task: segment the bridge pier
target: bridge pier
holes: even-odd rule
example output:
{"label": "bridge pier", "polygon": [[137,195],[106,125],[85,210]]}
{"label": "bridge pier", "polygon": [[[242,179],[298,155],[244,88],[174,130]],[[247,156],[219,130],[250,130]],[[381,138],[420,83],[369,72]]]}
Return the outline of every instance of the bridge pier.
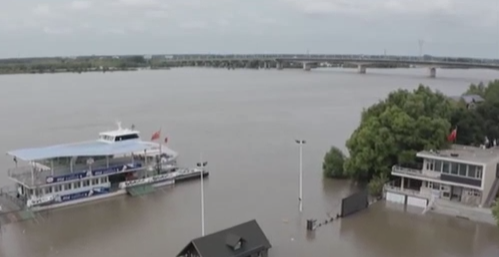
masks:
{"label": "bridge pier", "polygon": [[283,63],[281,62],[277,62],[276,65],[277,70],[282,70],[283,68]]}
{"label": "bridge pier", "polygon": [[366,67],[364,65],[360,65],[359,63],[358,68],[358,73],[362,74],[366,74]]}
{"label": "bridge pier", "polygon": [[311,64],[309,63],[303,63],[303,70],[307,71],[311,71]]}
{"label": "bridge pier", "polygon": [[430,69],[429,67],[429,77],[432,78],[436,78],[437,70],[435,67],[431,67]]}

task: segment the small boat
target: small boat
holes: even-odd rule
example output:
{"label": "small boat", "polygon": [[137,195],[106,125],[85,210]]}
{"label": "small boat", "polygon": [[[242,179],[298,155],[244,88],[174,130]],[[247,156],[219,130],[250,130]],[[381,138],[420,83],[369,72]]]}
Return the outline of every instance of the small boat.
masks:
{"label": "small boat", "polygon": [[178,168],[176,161],[179,154],[162,143],[153,142],[160,137],[157,131],[149,142],[141,140],[139,131],[134,128],[122,128],[118,122],[118,129],[99,133],[97,140],[36,148],[32,148],[9,151],[7,154],[13,157],[15,168],[8,170],[9,178],[15,182],[15,190],[8,193],[10,198],[14,199],[24,207],[34,211],[50,209],[107,198],[128,193],[132,195],[148,191],[156,187],[173,184],[178,181],[205,176],[209,174],[204,165],[194,168]]}

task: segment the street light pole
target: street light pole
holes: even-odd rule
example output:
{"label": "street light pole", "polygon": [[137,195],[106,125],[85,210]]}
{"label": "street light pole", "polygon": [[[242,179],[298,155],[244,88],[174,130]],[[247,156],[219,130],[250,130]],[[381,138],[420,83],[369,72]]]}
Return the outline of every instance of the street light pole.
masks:
{"label": "street light pole", "polygon": [[206,235],[205,234],[205,219],[204,215],[205,211],[204,210],[204,169],[208,163],[209,162],[203,162],[203,157],[201,153],[200,156],[200,162],[196,164],[199,168],[200,166],[201,186],[201,224],[202,236]]}
{"label": "street light pole", "polygon": [[303,157],[303,146],[306,142],[307,141],[303,140],[299,139],[301,140],[295,140],[296,143],[299,144],[299,155],[300,153],[299,160],[299,166],[300,164],[299,171],[299,211],[302,212],[303,210]]}

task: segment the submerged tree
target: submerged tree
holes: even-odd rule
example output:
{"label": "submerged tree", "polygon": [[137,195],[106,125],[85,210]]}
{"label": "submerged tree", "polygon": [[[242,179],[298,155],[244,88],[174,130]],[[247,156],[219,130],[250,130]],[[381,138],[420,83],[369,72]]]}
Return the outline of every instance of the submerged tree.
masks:
{"label": "submerged tree", "polygon": [[368,185],[368,190],[371,195],[376,197],[380,197],[382,194],[384,185],[389,181],[388,175],[386,174],[381,174],[376,176],[372,179],[371,180]]}
{"label": "submerged tree", "polygon": [[447,145],[446,138],[451,129],[450,119],[455,107],[449,98],[438,92],[434,92],[428,87],[420,86],[412,92],[405,90],[400,90],[390,93],[388,98],[372,106],[363,112],[360,125],[353,133],[347,143],[350,156],[345,162],[344,169],[348,175],[356,179],[369,180],[374,176],[388,176],[392,166],[398,163],[409,164],[415,162],[415,154],[419,151],[426,149],[439,149]]}
{"label": "submerged tree", "polygon": [[344,178],[347,176],[344,171],[344,163],[346,158],[343,152],[338,148],[333,146],[326,154],[324,158],[323,167],[323,173],[324,177],[333,178]]}

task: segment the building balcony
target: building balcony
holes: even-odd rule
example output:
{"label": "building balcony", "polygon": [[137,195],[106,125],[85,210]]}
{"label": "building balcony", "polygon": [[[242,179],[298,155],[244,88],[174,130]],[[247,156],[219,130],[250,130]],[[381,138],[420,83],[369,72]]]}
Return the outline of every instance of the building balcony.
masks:
{"label": "building balcony", "polygon": [[435,179],[439,180],[441,175],[439,172],[435,172],[433,171],[409,168],[396,165],[395,164],[392,168],[391,174],[396,176],[405,177],[415,177],[425,179]]}
{"label": "building balcony", "polygon": [[394,181],[393,181],[384,185],[383,189],[384,193],[389,192],[401,194],[410,196],[414,196],[422,198],[427,198],[428,200],[431,195],[423,191],[414,189],[412,188],[402,188],[394,183]]}

